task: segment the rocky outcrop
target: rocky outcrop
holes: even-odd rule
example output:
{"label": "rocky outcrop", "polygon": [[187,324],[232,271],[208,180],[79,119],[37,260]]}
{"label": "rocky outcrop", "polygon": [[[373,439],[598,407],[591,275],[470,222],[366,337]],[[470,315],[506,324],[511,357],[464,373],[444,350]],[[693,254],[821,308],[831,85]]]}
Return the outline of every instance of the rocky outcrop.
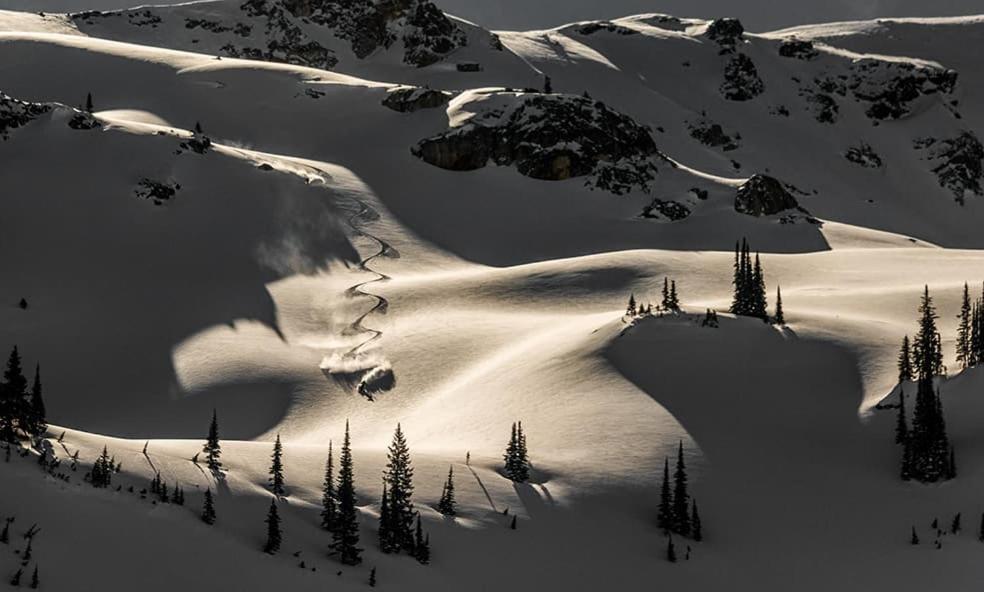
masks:
{"label": "rocky outcrop", "polygon": [[946,139],[926,138],[915,141],[915,148],[924,152],[926,158],[932,165],[931,171],[937,176],[940,186],[950,190],[958,203],[963,204],[969,195],[984,195],[981,185],[981,181],[984,171],[982,164],[984,157],[984,147],[973,132],[965,131],[953,138]]}
{"label": "rocky outcrop", "polygon": [[587,184],[619,194],[638,188],[646,188],[657,172],[653,159],[661,157],[648,129],[602,103],[585,97],[555,94],[496,92],[490,93],[501,108],[488,108],[458,127],[420,142],[412,148],[412,154],[433,165],[450,170],[472,170],[483,167],[489,162],[504,166],[514,166],[522,174],[536,179],[557,180],[588,176]]}
{"label": "rocky outcrop", "polygon": [[621,35],[635,35],[639,33],[638,31],[609,21],[595,21],[580,25],[575,30],[578,34],[588,36],[600,32],[606,32]]}
{"label": "rocky outcrop", "polygon": [[862,141],[858,146],[849,148],[844,155],[847,160],[853,163],[866,168],[882,168],[883,162],[879,155],[875,152],[871,146]]}
{"label": "rocky outcrop", "polygon": [[410,86],[404,86],[391,89],[381,103],[394,111],[406,113],[419,110],[439,107],[447,104],[453,94],[450,92]]}
{"label": "rocky outcrop", "polygon": [[779,55],[783,57],[792,58],[803,60],[811,60],[817,57],[819,53],[815,48],[813,42],[809,40],[802,40],[795,38],[789,38],[783,40],[780,44],[778,51]]}
{"label": "rocky outcrop", "polygon": [[733,51],[735,46],[740,42],[743,36],[744,30],[743,26],[738,19],[730,18],[722,18],[710,21],[705,32],[705,36],[722,47],[722,51]]}
{"label": "rocky outcrop", "polygon": [[871,118],[877,120],[900,118],[909,113],[912,102],[921,97],[938,93],[951,93],[956,85],[957,73],[953,70],[927,66],[918,66],[909,62],[892,62],[868,58],[856,61],[852,66],[852,74],[847,86],[856,99],[871,103],[865,113]]}
{"label": "rocky outcrop", "polygon": [[730,58],[725,67],[724,80],[719,90],[726,99],[736,101],[746,101],[754,98],[764,92],[764,84],[760,77],[754,64],[748,56],[738,53]]}
{"label": "rocky outcrop", "polygon": [[161,206],[173,199],[180,188],[179,184],[175,183],[161,182],[146,178],[142,178],[138,183],[133,193],[139,198],[148,200],[157,206]]}
{"label": "rocky outcrop", "polygon": [[0,91],[0,139],[7,140],[10,135],[10,131],[25,125],[36,118],[50,111],[52,106],[44,104],[22,101],[11,97]]}
{"label": "rocky outcrop", "polygon": [[706,146],[720,148],[724,151],[730,151],[736,149],[740,146],[740,136],[737,134],[729,135],[725,132],[720,124],[705,120],[701,120],[687,125],[691,136]]}
{"label": "rocky outcrop", "polygon": [[779,180],[766,175],[756,174],[743,183],[738,189],[735,198],[734,207],[737,212],[757,217],[775,215],[791,210],[797,210],[803,212],[795,198],[790,194]]}

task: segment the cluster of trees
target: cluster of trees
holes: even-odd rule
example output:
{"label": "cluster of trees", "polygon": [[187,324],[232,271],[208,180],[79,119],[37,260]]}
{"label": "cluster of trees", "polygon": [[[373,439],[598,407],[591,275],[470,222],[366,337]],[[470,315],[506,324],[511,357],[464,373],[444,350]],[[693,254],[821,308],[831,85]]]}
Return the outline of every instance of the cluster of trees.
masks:
{"label": "cluster of trees", "polygon": [[119,465],[116,464],[115,457],[110,457],[106,446],[95,462],[89,474],[89,481],[92,486],[98,488],[106,488],[111,487],[112,475],[119,471]]}
{"label": "cluster of trees", "polygon": [[[663,313],[680,311],[680,302],[677,292],[675,280],[671,280],[665,276],[661,294],[661,302],[655,307],[656,314],[662,315]],[[634,294],[630,294],[626,310],[626,315],[630,317],[636,317],[646,315],[653,315],[654,311],[652,303],[644,305],[636,301]]]}
{"label": "cluster of trees", "polygon": [[162,503],[172,503],[178,505],[184,505],[185,498],[183,489],[179,484],[175,484],[173,490],[169,489],[166,481],[162,479],[158,471],[150,482],[150,493],[157,496]]}
{"label": "cluster of trees", "polygon": [[34,439],[41,436],[47,431],[46,412],[42,394],[42,387],[39,363],[36,367],[34,379],[30,389],[22,368],[20,355],[17,346],[14,346],[9,356],[0,387],[0,441],[11,443],[16,442],[20,434]]}
{"label": "cluster of trees", "polygon": [[[40,530],[35,523],[23,534],[23,538],[28,542],[22,552],[18,550],[14,552],[20,554],[20,565],[17,570],[9,580],[9,584],[14,587],[19,587],[24,574],[24,567],[28,566],[33,558],[33,539]],[[6,545],[10,545],[10,524],[15,521],[15,517],[7,517],[4,522],[4,526],[0,534],[0,543]],[[39,569],[36,559],[30,582],[30,588],[34,589],[38,589],[40,585]]]}
{"label": "cluster of trees", "polygon": [[[942,360],[941,338],[936,326],[937,314],[927,286],[924,290],[919,307],[919,329],[911,344],[907,336],[903,340],[903,346],[899,356],[900,400],[897,413],[895,440],[902,447],[901,476],[903,480],[916,480],[922,482],[935,482],[956,477],[955,451],[948,439],[942,403],[934,382],[935,377],[945,372]],[[905,384],[912,379],[916,381],[915,403],[910,424],[906,409]]]}
{"label": "cluster of trees", "polygon": [[740,243],[736,243],[734,265],[734,276],[733,280],[734,290],[733,300],[729,311],[735,315],[750,316],[767,321],[768,317],[764,277],[758,252],[756,252],[753,264],[747,239],[743,238]]}
{"label": "cluster of trees", "polygon": [[521,421],[512,425],[512,432],[503,457],[505,462],[504,469],[505,475],[511,480],[515,482],[522,483],[529,481],[531,468],[529,460],[526,440]]}
{"label": "cluster of trees", "polygon": [[667,536],[667,560],[676,561],[676,553],[672,538],[673,534],[691,538],[695,541],[703,541],[703,529],[696,502],[690,495],[688,491],[688,479],[683,450],[682,440],[679,445],[675,469],[671,479],[668,458],[664,458],[664,469],[657,515],[657,524]]}
{"label": "cluster of trees", "polygon": [[956,343],[956,358],[963,368],[973,367],[984,363],[984,294],[971,302],[968,286],[965,282],[960,312],[958,316],[959,320]]}

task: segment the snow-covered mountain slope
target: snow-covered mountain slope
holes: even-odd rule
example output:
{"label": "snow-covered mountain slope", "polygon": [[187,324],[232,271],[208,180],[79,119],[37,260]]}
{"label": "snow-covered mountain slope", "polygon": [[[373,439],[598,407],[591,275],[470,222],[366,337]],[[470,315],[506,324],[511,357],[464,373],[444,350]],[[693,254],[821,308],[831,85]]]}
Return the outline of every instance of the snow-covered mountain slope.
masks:
{"label": "snow-covered mountain slope", "polygon": [[[924,588],[941,580],[961,590],[982,577],[976,565],[981,456],[975,441],[977,370],[942,383],[961,416],[953,425],[962,478],[938,488],[899,483],[891,416],[876,407],[896,385],[895,354],[902,335],[914,331],[915,306],[924,283],[936,297],[947,364],[953,367],[954,314],[964,282],[979,285],[984,268],[979,242],[981,197],[974,194],[976,113],[959,69],[934,56],[790,41],[787,34],[741,34],[736,24],[651,15],[499,35],[504,49],[471,43],[489,33],[459,22],[470,42],[422,68],[406,61],[405,20],[386,21],[394,42],[358,58],[350,42],[312,17],[280,16],[339,57],[334,71],[278,61],[222,57],[190,42],[189,14],[234,27],[208,41],[270,42],[263,26],[237,36],[238,4],[210,2],[86,17],[0,15],[0,188],[0,240],[9,256],[0,259],[0,348],[19,344],[27,368],[42,364],[53,446],[69,482],[43,475],[30,455],[0,466],[19,486],[0,490],[0,516],[18,515],[12,546],[0,548],[0,569],[14,571],[20,531],[38,520],[44,532],[35,543],[43,581],[54,588],[163,589],[221,587],[362,590],[374,566],[382,589],[439,590],[645,589],[655,582],[676,589],[785,588],[869,590],[892,580]],[[418,506],[434,552],[431,566],[378,550],[379,476],[397,422],[410,439]],[[330,440],[337,446],[347,420],[352,427],[364,564],[345,568],[325,552],[330,537],[318,527],[321,479]],[[654,523],[663,461],[683,442],[708,539],[679,542],[680,563],[664,561],[666,539]],[[729,316],[734,242],[743,236],[761,251],[770,305],[780,284],[788,327]],[[279,433],[286,444],[285,548],[274,558],[261,554],[271,440]],[[502,451],[513,422],[522,420],[534,466],[533,483],[515,485],[501,474]],[[213,407],[221,420],[226,474],[219,480],[193,462]],[[622,316],[628,295],[656,303],[665,277],[676,281],[682,313],[634,320]],[[105,445],[123,464],[117,491],[94,490],[80,479]],[[138,494],[156,474],[189,492],[186,507],[153,503]],[[969,531],[932,550],[929,522],[962,511]],[[447,520],[433,510],[449,465],[454,465],[461,515]],[[210,529],[196,518],[205,488],[215,491],[219,521]],[[79,568],[107,556],[120,558],[117,580]],[[720,311],[720,328],[700,326],[707,308]],[[480,72],[458,71],[461,57],[484,66]],[[926,542],[915,549],[906,542],[914,525]],[[78,532],[96,531],[92,544],[78,548]]]}

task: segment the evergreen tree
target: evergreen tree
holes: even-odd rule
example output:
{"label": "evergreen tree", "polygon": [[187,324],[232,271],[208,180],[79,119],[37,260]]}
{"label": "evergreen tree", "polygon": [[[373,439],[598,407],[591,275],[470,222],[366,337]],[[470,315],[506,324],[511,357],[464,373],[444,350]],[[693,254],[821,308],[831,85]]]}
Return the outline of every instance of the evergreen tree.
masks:
{"label": "evergreen tree", "polygon": [[370,572],[369,581],[368,579],[368,584],[371,588],[376,586],[376,569],[377,568],[373,567]]}
{"label": "evergreen tree", "polygon": [[914,376],[913,372],[911,354],[911,348],[908,336],[906,334],[903,339],[898,358],[898,363],[899,381],[900,383],[912,380]]}
{"label": "evergreen tree", "polygon": [[759,254],[756,252],[752,276],[750,293],[752,302],[752,308],[749,315],[767,321],[768,317],[765,284]]}
{"label": "evergreen tree", "polygon": [[960,313],[957,318],[959,319],[956,343],[956,358],[963,368],[968,368],[971,364],[972,355],[971,351],[972,343],[971,315],[972,313],[968,286],[965,282],[963,292]]}
{"label": "evergreen tree", "polygon": [[211,471],[216,472],[220,471],[222,466],[220,459],[221,453],[221,447],[219,439],[219,431],[217,419],[217,412],[213,408],[213,416],[209,428],[207,440],[202,450],[206,455],[207,465]]}
{"label": "evergreen tree", "polygon": [[913,545],[918,545],[920,541],[915,529],[913,525],[911,531],[910,544]]}
{"label": "evergreen tree", "polygon": [[968,365],[972,367],[980,364],[984,356],[984,316],[981,311],[982,304],[981,300],[976,300],[972,306],[970,343]]}
{"label": "evergreen tree", "polygon": [[742,239],[740,244],[736,243],[734,270],[734,296],[730,310],[733,314],[757,317],[768,321],[767,304],[764,277],[759,256],[756,253],[754,265],[752,262],[749,245],[746,239]]}
{"label": "evergreen tree", "polygon": [[33,589],[38,589],[40,584],[39,577],[39,571],[36,563],[32,575],[30,587]]}
{"label": "evergreen tree", "polygon": [[359,537],[358,512],[356,506],[356,498],[354,486],[354,471],[348,422],[346,422],[345,434],[341,451],[337,490],[338,502],[338,523],[333,533],[333,541],[331,547],[334,553],[338,553],[341,563],[348,565],[356,565],[360,563],[362,549],[358,547]]}
{"label": "evergreen tree", "polygon": [[689,497],[687,489],[688,477],[687,479],[686,469],[683,452],[683,446],[681,440],[678,450],[678,457],[676,467],[674,473],[674,486],[672,512],[672,519],[673,531],[681,535],[686,536],[690,535],[689,504]]}
{"label": "evergreen tree", "polygon": [[425,538],[422,527],[421,518],[418,512],[417,516],[414,540],[414,545],[413,556],[422,564],[428,564],[430,560],[429,535]]}
{"label": "evergreen tree", "polygon": [[729,311],[737,315],[744,314],[747,306],[745,301],[746,291],[746,272],[744,266],[745,261],[743,248],[736,241],[734,263],[734,275],[733,279],[734,293],[733,300]]}
{"label": "evergreen tree", "polygon": [[950,533],[956,535],[961,531],[961,513],[958,512],[952,519],[951,524]]}
{"label": "evergreen tree", "polygon": [[333,456],[332,443],[330,440],[328,458],[326,462],[322,499],[321,527],[331,532],[334,528],[338,518],[337,499],[334,480],[334,466]]}
{"label": "evergreen tree", "polygon": [[271,502],[266,520],[267,530],[267,537],[263,552],[270,554],[275,554],[280,548],[282,540],[282,536],[280,524],[280,519],[275,498]]}
{"label": "evergreen tree", "polygon": [[659,506],[657,516],[657,525],[667,533],[673,528],[673,509],[674,507],[669,473],[668,458],[664,458],[664,467]]}
{"label": "evergreen tree", "polygon": [[984,513],[982,513],[981,522],[979,528],[978,537],[979,541],[984,542]]}
{"label": "evergreen tree", "polygon": [[21,579],[23,574],[23,568],[19,568],[12,577],[10,581],[11,586],[19,587]]}
{"label": "evergreen tree", "polygon": [[517,530],[517,518],[514,514],[511,521],[510,528],[512,530]]}
{"label": "evergreen tree", "polygon": [[774,323],[780,326],[785,325],[784,315],[783,311],[781,295],[781,287],[777,285],[776,303],[775,310]]}
{"label": "evergreen tree", "polygon": [[283,471],[283,457],[281,441],[278,433],[275,441],[272,454],[272,463],[269,471],[271,488],[272,493],[277,497],[283,497],[285,494],[285,481]]}
{"label": "evergreen tree", "polygon": [[636,316],[637,312],[637,304],[633,294],[631,294],[627,305],[626,314],[627,316],[632,317]]}
{"label": "evergreen tree", "polygon": [[900,390],[900,402],[898,407],[896,427],[895,430],[895,444],[904,444],[907,440],[909,435],[908,430],[905,407],[905,394],[903,390]]}
{"label": "evergreen tree", "polygon": [[530,477],[530,470],[525,437],[522,430],[522,425],[520,421],[512,425],[512,429],[511,436],[504,455],[505,467],[505,474],[512,481],[520,483],[527,482]]}
{"label": "evergreen tree", "polygon": [[0,386],[0,440],[12,443],[16,441],[16,427],[24,428],[27,415],[27,380],[24,376],[21,365],[21,360],[17,346],[14,346],[9,356],[6,368],[3,374],[3,382]]}
{"label": "evergreen tree", "polygon": [[395,552],[397,549],[394,547],[392,521],[390,513],[390,505],[388,495],[388,486],[384,478],[382,495],[380,505],[380,510],[378,536],[380,549],[385,553]]}
{"label": "evergreen tree", "polygon": [[91,93],[87,93],[84,110],[89,113],[93,112],[94,107]]}
{"label": "evergreen tree", "polygon": [[670,310],[675,311],[679,311],[680,309],[679,300],[676,289],[675,280],[671,280],[670,287]]}
{"label": "evergreen tree", "polygon": [[96,460],[90,473],[90,482],[93,487],[100,488],[106,488],[110,486],[113,472],[113,464],[110,459],[107,448],[104,446],[103,452]]}
{"label": "evergreen tree", "polygon": [[666,541],[668,541],[666,554],[668,562],[675,563],[677,560],[677,558],[673,541],[671,533]]}
{"label": "evergreen tree", "polygon": [[544,76],[544,83],[543,92],[546,94],[553,94],[552,83],[550,76]]}
{"label": "evergreen tree", "polygon": [[388,461],[384,479],[388,488],[388,494],[390,529],[390,539],[386,545],[381,545],[384,551],[391,552],[407,551],[412,554],[414,547],[413,529],[414,513],[412,500],[413,486],[412,482],[413,472],[408,446],[399,423],[388,451]]}
{"label": "evergreen tree", "polygon": [[921,380],[932,379],[938,375],[943,374],[942,352],[940,346],[940,336],[937,330],[935,321],[938,317],[932,299],[926,286],[919,307],[920,318],[919,323],[919,330],[912,344],[914,369],[917,378]]}
{"label": "evergreen tree", "polygon": [[699,542],[703,540],[702,526],[698,511],[697,505],[695,500],[692,500],[692,509],[690,523],[692,536],[695,541]]}
{"label": "evergreen tree", "polygon": [[42,384],[40,374],[40,365],[37,363],[35,375],[31,390],[30,409],[31,423],[29,431],[34,436],[41,436],[47,431],[46,412],[42,394]]}
{"label": "evergreen tree", "polygon": [[442,494],[437,507],[438,511],[443,515],[448,516],[454,516],[456,513],[455,489],[453,479],[453,467],[449,467],[448,477],[442,489]]}
{"label": "evergreen tree", "polygon": [[[9,543],[9,532],[10,524],[13,520],[13,518],[6,518],[2,531],[0,531],[0,543],[7,544]],[[984,522],[981,523],[984,525]]]}
{"label": "evergreen tree", "polygon": [[216,517],[214,506],[213,496],[209,487],[205,493],[201,518],[207,524],[211,525],[215,523]]}
{"label": "evergreen tree", "polygon": [[667,311],[672,310],[671,304],[671,300],[669,283],[669,279],[665,276],[661,294],[662,298],[661,303],[661,308]]}

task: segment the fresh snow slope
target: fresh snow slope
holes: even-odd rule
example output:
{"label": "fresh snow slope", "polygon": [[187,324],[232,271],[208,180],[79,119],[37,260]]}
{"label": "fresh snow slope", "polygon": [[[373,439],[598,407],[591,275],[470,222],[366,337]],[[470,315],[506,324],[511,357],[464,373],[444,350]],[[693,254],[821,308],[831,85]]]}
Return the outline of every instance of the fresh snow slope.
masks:
{"label": "fresh snow slope", "polygon": [[[78,131],[66,125],[76,112],[57,106],[0,141],[0,185],[4,190],[2,277],[0,347],[21,346],[27,369],[42,363],[46,395],[60,459],[78,451],[82,465],[67,484],[41,476],[30,457],[0,465],[9,486],[0,493],[0,515],[17,514],[15,536],[36,520],[43,527],[34,548],[50,589],[169,590],[183,588],[362,590],[373,565],[383,588],[418,590],[648,589],[654,582],[676,589],[847,590],[941,586],[964,590],[980,582],[974,526],[980,512],[979,371],[968,372],[943,384],[962,477],[942,487],[899,483],[891,434],[894,416],[874,407],[894,386],[894,354],[902,335],[913,330],[919,290],[928,282],[941,309],[941,328],[951,369],[955,306],[964,282],[984,279],[984,254],[933,245],[973,244],[979,197],[961,208],[940,192],[920,199],[905,185],[878,185],[892,205],[886,220],[861,217],[849,198],[823,192],[801,203],[830,222],[785,224],[735,213],[732,192],[748,171],[728,172],[725,157],[692,141],[677,116],[695,113],[718,83],[649,86],[630,78],[680,80],[676,72],[645,54],[682,51],[695,69],[718,67],[721,55],[694,31],[656,31],[650,15],[624,20],[642,36],[605,37],[603,30],[575,43],[573,28],[502,36],[513,52],[550,73],[558,90],[591,82],[590,93],[654,127],[660,149],[686,166],[659,169],[656,194],[706,186],[711,194],[689,218],[675,223],[636,218],[651,194],[616,195],[584,187],[583,180],[537,181],[503,165],[456,173],[428,165],[409,153],[416,141],[445,131],[486,95],[472,89],[450,106],[400,114],[380,105],[400,80],[227,58],[48,31],[0,33],[4,91],[21,99],[76,105],[92,92],[100,127]],[[376,551],[375,528],[385,448],[398,421],[407,433],[414,459],[416,498],[434,549],[431,567]],[[339,444],[346,419],[352,425],[365,564],[345,569],[325,554],[328,536],[316,526],[327,441]],[[689,562],[664,562],[665,541],[654,525],[661,462],[683,441],[707,536]],[[782,330],[722,313],[718,330],[697,326],[705,308],[728,308],[733,242],[742,235],[762,250],[770,298],[780,283],[789,327]],[[289,489],[284,548],[276,558],[261,554],[270,443],[278,432],[285,439]],[[848,183],[811,155],[764,160],[791,151],[777,139],[762,153],[745,139],[739,160],[801,173],[810,183]],[[628,323],[621,316],[628,293],[654,302],[666,275],[676,280],[687,314]],[[497,473],[510,425],[523,420],[535,469],[534,484],[514,485]],[[934,96],[920,98],[917,115],[871,127],[885,141],[949,122],[950,111]],[[227,475],[217,482],[192,462],[214,406],[220,415]],[[713,103],[746,136],[786,133],[753,103]],[[92,490],[80,477],[104,445],[123,463],[120,492]],[[862,106],[845,101],[839,123],[795,126],[804,137],[855,141],[847,124],[863,122]],[[158,506],[135,495],[157,473],[188,491],[188,507]],[[349,386],[359,369],[392,367],[396,387],[368,402]],[[462,517],[447,521],[432,511],[449,464],[454,466]],[[967,532],[935,551],[927,524],[962,510]],[[769,81],[780,66],[772,39],[753,37],[747,49]],[[182,186],[160,207],[134,193],[143,177]],[[219,522],[208,529],[196,517],[205,487],[216,490]],[[214,145],[205,155],[184,149],[198,121]],[[833,50],[818,58],[832,67],[850,62]],[[0,549],[0,568],[13,573],[15,556]],[[924,545],[907,545],[911,525],[918,526]],[[505,509],[519,516],[519,530],[509,531]],[[882,229],[911,229],[914,240]]]}

